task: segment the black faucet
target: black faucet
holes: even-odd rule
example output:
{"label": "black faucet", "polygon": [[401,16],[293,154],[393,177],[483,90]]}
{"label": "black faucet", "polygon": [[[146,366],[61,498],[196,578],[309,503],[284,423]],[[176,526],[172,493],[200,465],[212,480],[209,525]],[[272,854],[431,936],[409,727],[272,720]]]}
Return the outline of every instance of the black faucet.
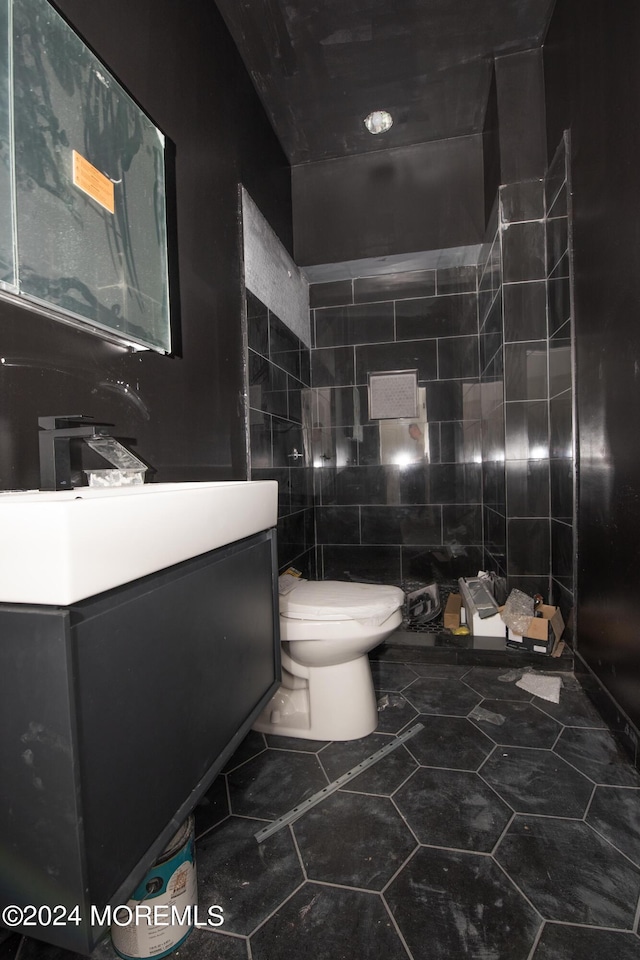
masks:
{"label": "black faucet", "polygon": [[72,488],[71,467],[71,443],[76,438],[85,438],[109,435],[107,428],[112,425],[94,422],[93,418],[80,415],[68,415],[64,416],[38,417],[39,436],[40,490],[64,490]]}

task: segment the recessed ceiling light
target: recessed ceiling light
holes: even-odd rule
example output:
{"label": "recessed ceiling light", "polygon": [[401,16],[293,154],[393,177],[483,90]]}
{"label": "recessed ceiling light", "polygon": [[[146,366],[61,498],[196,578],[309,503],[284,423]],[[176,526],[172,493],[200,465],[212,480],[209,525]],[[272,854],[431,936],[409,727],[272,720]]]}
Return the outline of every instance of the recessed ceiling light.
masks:
{"label": "recessed ceiling light", "polygon": [[365,119],[364,123],[369,132],[375,135],[388,131],[391,127],[393,123],[393,118],[387,111],[381,110],[371,112]]}

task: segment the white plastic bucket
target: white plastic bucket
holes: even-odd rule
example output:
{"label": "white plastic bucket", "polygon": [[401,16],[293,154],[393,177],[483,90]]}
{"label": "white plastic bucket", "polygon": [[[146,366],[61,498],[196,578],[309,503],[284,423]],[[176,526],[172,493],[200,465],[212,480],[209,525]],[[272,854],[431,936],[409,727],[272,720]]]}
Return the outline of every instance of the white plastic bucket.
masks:
{"label": "white plastic bucket", "polygon": [[178,948],[192,931],[197,907],[197,885],[194,837],[194,820],[192,815],[182,826],[135,890],[127,904],[112,911],[111,939],[115,950],[123,960],[139,960],[143,958],[163,958]]}

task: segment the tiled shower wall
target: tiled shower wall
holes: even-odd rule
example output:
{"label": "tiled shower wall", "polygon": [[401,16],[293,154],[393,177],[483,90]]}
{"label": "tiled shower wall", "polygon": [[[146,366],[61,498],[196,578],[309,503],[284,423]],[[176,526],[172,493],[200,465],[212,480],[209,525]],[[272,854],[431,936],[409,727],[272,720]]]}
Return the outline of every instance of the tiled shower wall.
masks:
{"label": "tiled shower wall", "polygon": [[[447,583],[485,567],[508,576],[509,584],[559,603],[568,622],[573,605],[574,526],[573,382],[566,169],[564,143],[546,179],[501,187],[478,266],[414,271],[314,284],[310,287],[312,351],[251,293],[247,293],[251,477],[279,480],[279,568],[293,564],[311,578],[368,580],[412,586],[436,580]],[[371,373],[417,370],[419,400],[417,417],[379,421],[369,418],[368,380]]]}
{"label": "tiled shower wall", "polygon": [[545,186],[547,241],[547,272],[549,351],[550,494],[552,592],[554,600],[561,608],[568,626],[567,639],[572,637],[575,586],[576,539],[575,526],[574,365],[573,361],[574,345],[571,286],[570,204],[571,200],[568,134],[565,134],[547,174]]}
{"label": "tiled shower wall", "polygon": [[479,263],[479,304],[481,359],[481,387],[485,566],[508,576],[509,584],[531,594],[538,592],[560,606],[568,623],[573,605],[574,513],[573,475],[574,471],[572,403],[573,389],[566,162],[564,141],[545,179],[501,186]]}
{"label": "tiled shower wall", "polygon": [[248,351],[249,416],[251,480],[274,479],[278,481],[278,564],[281,571],[291,564],[301,570],[306,577],[316,578],[312,470],[308,463],[302,425],[302,397],[310,382],[310,352],[308,347],[271,311],[248,290],[246,296]]}
{"label": "tiled shower wall", "polygon": [[[358,579],[409,585],[434,580],[448,581],[477,571],[482,558],[481,449],[476,266],[464,266],[435,270],[424,270],[316,284],[309,289],[312,312],[312,388],[307,397],[315,485],[318,576],[325,579]],[[414,418],[373,420],[369,417],[367,384],[370,373],[417,370],[420,413]]]}

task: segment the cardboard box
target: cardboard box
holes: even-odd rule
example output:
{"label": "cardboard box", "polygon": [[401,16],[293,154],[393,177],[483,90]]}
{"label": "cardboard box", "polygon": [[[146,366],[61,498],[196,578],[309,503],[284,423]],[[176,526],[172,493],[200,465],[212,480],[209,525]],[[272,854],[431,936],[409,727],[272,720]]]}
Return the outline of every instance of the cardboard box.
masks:
{"label": "cardboard box", "polygon": [[525,649],[531,652],[546,654],[552,654],[559,644],[561,636],[564,630],[564,622],[559,608],[543,604],[538,608],[543,616],[531,618],[525,634],[521,636],[510,630],[508,637],[508,645],[514,648]]}
{"label": "cardboard box", "polygon": [[461,619],[462,599],[460,594],[452,593],[448,597],[444,613],[444,629],[454,630],[460,628]]}

